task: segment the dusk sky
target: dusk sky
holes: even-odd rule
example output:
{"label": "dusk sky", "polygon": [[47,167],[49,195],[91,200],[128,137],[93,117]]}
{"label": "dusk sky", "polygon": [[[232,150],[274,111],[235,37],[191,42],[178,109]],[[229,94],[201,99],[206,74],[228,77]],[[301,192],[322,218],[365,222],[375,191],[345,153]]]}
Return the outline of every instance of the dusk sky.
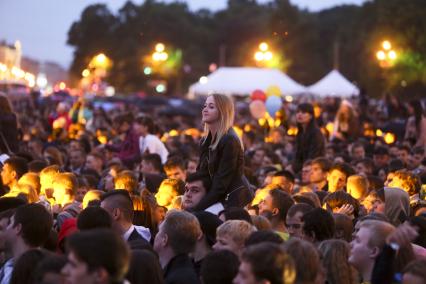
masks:
{"label": "dusk sky", "polygon": [[[68,67],[72,59],[73,48],[66,45],[67,33],[72,23],[79,19],[81,13],[87,5],[98,3],[107,3],[110,9],[115,13],[127,0],[110,0],[106,1],[86,0],[0,0],[0,40],[5,40],[11,44],[18,40],[22,43],[24,55],[35,59],[45,61],[45,60],[57,62],[64,67]],[[292,0],[291,2],[303,8],[315,11],[341,4],[362,4],[366,0]],[[226,7],[227,0],[186,0],[192,10],[197,10],[201,8],[207,8],[213,10],[221,9]],[[144,0],[134,0],[133,2],[139,4]],[[269,0],[257,0],[261,3],[269,2]]]}

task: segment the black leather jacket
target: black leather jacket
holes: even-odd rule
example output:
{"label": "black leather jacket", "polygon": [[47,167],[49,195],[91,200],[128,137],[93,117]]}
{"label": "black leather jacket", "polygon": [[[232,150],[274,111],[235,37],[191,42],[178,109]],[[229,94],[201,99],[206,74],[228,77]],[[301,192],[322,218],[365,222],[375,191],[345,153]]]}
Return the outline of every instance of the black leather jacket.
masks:
{"label": "black leather jacket", "polygon": [[[226,134],[221,138],[215,150],[211,150],[210,146],[212,138],[210,134],[200,142],[200,160],[196,170],[199,171],[208,172],[212,180],[212,186],[205,196],[194,209],[194,211],[203,210],[218,202],[227,203],[231,192],[246,188],[247,186],[243,178],[244,156],[240,141],[234,130],[231,127]],[[238,206],[238,204],[228,204],[228,206]],[[239,203],[238,200],[232,203]]]}

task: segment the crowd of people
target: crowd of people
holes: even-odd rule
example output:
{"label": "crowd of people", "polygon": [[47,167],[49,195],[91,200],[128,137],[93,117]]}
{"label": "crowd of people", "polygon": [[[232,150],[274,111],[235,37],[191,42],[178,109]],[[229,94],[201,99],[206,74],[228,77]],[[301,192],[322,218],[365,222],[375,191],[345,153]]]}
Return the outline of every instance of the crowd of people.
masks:
{"label": "crowd of people", "polygon": [[309,283],[426,283],[426,114],[421,101],[401,102],[393,96],[380,101],[367,98],[283,101],[282,108],[271,123],[252,118],[246,103],[218,94],[208,95],[200,112],[201,118],[161,116],[155,107],[142,112],[136,105],[127,105],[107,110],[81,98],[71,103],[42,100],[11,103],[6,95],[0,93],[0,283],[149,283],[258,284]]}

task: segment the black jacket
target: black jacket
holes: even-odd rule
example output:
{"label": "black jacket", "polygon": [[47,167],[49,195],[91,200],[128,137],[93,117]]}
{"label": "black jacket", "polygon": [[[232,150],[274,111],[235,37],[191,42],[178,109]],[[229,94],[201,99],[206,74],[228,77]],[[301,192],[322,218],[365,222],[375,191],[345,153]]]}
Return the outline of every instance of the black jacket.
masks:
{"label": "black jacket", "polygon": [[200,160],[196,171],[208,172],[212,181],[211,187],[206,195],[193,210],[196,211],[201,211],[218,202],[221,202],[228,206],[243,206],[250,202],[251,195],[249,191],[248,186],[243,175],[244,161],[244,156],[240,141],[234,130],[231,127],[226,134],[221,138],[215,150],[210,149],[212,139],[211,134],[201,141],[200,150]]}
{"label": "black jacket", "polygon": [[164,269],[164,278],[166,284],[196,284],[200,283],[199,278],[198,278],[193,265],[188,255],[184,254],[181,254],[176,256],[172,259],[170,261]]}
{"label": "black jacket", "polygon": [[296,149],[294,158],[292,163],[294,172],[297,173],[301,170],[304,162],[309,159],[312,159],[326,155],[325,154],[325,140],[323,135],[320,130],[317,126],[313,119],[304,132],[301,126],[298,127],[298,133],[296,137],[296,141],[295,145]]}
{"label": "black jacket", "polygon": [[0,131],[3,135],[4,137],[4,141],[0,133],[0,154],[3,153],[8,153],[8,150],[6,145],[5,144],[5,140],[12,152],[17,152],[18,150],[19,143],[18,138],[18,134],[17,119],[15,114],[13,113],[10,113],[6,114],[0,114]]}

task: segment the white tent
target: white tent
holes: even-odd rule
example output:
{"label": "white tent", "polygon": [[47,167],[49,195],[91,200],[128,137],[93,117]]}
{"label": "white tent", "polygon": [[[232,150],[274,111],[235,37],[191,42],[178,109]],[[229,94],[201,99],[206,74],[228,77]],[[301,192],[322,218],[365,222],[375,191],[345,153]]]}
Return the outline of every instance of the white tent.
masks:
{"label": "white tent", "polygon": [[307,92],[315,95],[323,97],[327,96],[338,97],[348,97],[359,94],[359,89],[342,75],[339,71],[333,70],[316,83],[312,85],[307,88]]}
{"label": "white tent", "polygon": [[305,87],[299,84],[282,72],[276,69],[257,68],[245,67],[221,67],[210,75],[205,79],[190,86],[189,93],[190,96],[199,95],[208,95],[212,93],[219,93],[231,95],[250,95],[254,90],[259,89],[265,91],[269,87],[273,85],[277,86],[281,89],[282,95],[294,95],[305,92]]}

